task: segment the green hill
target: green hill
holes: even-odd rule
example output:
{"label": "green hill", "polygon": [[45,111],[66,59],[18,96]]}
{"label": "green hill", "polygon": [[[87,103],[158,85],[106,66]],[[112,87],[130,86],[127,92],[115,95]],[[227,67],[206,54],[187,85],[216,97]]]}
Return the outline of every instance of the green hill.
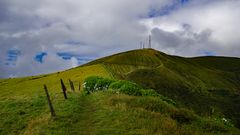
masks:
{"label": "green hill", "polygon": [[[225,119],[236,127],[240,128],[240,59],[227,57],[208,57],[186,58],[168,55],[152,49],[143,49],[124,52],[93,61],[82,66],[65,71],[51,74],[21,78],[7,79],[0,80],[0,134],[155,134],[239,134],[239,129],[230,126],[220,120]],[[119,95],[109,92],[98,92],[88,96],[82,96],[80,91],[70,92],[70,86],[67,79],[72,80],[76,89],[83,83],[83,80],[90,76],[99,76],[107,78],[127,80],[138,84],[147,89],[151,88],[155,90],[160,94],[175,101],[178,106],[173,106],[155,97],[141,97],[121,94]],[[43,88],[43,84],[47,85],[49,89],[57,115],[55,119],[50,118]],[[178,112],[184,116],[189,115],[195,119],[192,123],[179,123],[175,117],[171,117],[171,112]],[[63,79],[67,87],[70,99],[64,102],[61,89],[60,79]]]}
{"label": "green hill", "polygon": [[152,88],[156,90],[160,93],[179,102],[182,105],[194,110],[201,115],[221,115],[233,120],[236,126],[240,127],[240,58],[222,57],[206,57],[186,58],[175,56],[171,56],[152,49],[144,49],[142,50],[136,50],[122,53],[107,57],[91,62],[85,65],[93,65],[101,63],[105,65],[106,69],[116,78],[129,80],[148,88]]}

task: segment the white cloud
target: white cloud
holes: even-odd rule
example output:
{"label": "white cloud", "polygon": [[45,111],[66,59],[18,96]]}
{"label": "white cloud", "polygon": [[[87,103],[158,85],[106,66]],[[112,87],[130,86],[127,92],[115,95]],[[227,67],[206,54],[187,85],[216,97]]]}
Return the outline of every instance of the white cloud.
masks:
{"label": "white cloud", "polygon": [[[157,48],[168,49],[168,48],[161,47],[165,45],[160,43],[162,42],[167,42],[168,44],[175,41],[173,50],[175,50],[174,53],[175,54],[186,56],[194,56],[199,55],[199,50],[209,50],[214,51],[217,55],[240,56],[239,52],[234,50],[240,50],[240,32],[238,29],[240,22],[240,10],[239,8],[240,4],[240,0],[231,0],[227,1],[214,1],[206,3],[206,1],[200,2],[193,1],[183,8],[178,9],[167,16],[161,16],[156,18],[152,18],[145,21],[146,26],[153,28],[159,28],[159,29],[171,33],[164,33],[169,36],[161,39]],[[184,24],[190,24],[192,32],[187,34],[194,37],[199,34],[207,37],[197,38],[192,38],[191,46],[186,47],[185,45],[189,43],[187,42],[180,43],[186,39],[186,34],[179,34],[179,32],[185,33],[185,30],[180,27]],[[159,40],[159,38],[155,40]]]}
{"label": "white cloud", "polygon": [[72,63],[71,67],[73,68],[78,66],[78,62],[77,58],[73,57],[71,57],[71,63]]}
{"label": "white cloud", "polygon": [[[214,52],[219,55],[240,56],[239,50],[240,34],[238,27],[240,15],[240,0],[200,0],[202,1],[194,0],[184,5],[170,11],[168,15],[151,18],[147,18],[147,14],[151,8],[160,9],[166,5],[171,6],[172,2],[177,0],[146,0],[142,1],[136,0],[90,0],[86,1],[82,0],[43,0],[39,1],[25,0],[4,0],[0,2],[0,66],[1,72],[0,77],[7,77],[10,75],[17,76],[21,76],[45,73],[62,70],[76,66],[77,62],[76,57],[69,60],[64,60],[56,55],[57,52],[67,52],[77,54],[86,57],[96,58],[131,49],[135,49],[139,47],[139,42],[144,40],[151,31],[153,35],[153,46],[162,51],[185,56],[193,56],[200,55],[200,52],[205,50]],[[6,61],[6,51],[15,48],[21,50],[22,54],[14,68],[10,68],[3,63]],[[34,61],[34,56],[38,53],[43,51],[48,53],[42,64]],[[76,42],[78,44],[67,44],[68,41]]]}

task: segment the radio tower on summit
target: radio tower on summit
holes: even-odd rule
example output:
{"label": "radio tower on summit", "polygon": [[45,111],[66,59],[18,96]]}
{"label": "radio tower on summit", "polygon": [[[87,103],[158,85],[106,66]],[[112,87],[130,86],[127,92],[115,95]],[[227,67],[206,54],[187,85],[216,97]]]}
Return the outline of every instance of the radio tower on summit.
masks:
{"label": "radio tower on summit", "polygon": [[152,45],[151,41],[152,43],[151,39],[152,41],[151,35],[149,35],[148,38],[143,41],[140,41],[140,49],[144,49],[146,44],[146,48],[151,48],[152,47],[151,43]]}
{"label": "radio tower on summit", "polygon": [[148,43],[150,49],[151,47],[151,35],[149,35],[149,45]]}

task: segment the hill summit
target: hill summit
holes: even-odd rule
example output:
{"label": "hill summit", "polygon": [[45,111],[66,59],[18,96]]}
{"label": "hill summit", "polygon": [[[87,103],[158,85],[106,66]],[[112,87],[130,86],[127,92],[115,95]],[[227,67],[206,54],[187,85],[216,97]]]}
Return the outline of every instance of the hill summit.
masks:
{"label": "hill summit", "polygon": [[216,115],[220,114],[233,120],[238,127],[240,127],[240,80],[240,59],[231,57],[216,57],[212,56],[189,58],[168,55],[153,49],[143,49],[139,50],[135,50],[121,53],[110,56],[93,61],[83,66],[89,66],[98,64],[102,64],[107,71],[115,78],[128,80],[141,85],[146,88],[151,88],[156,90],[163,95],[173,99],[203,115]]}
{"label": "hill summit", "polygon": [[[98,59],[78,67],[61,72],[44,75],[20,78],[6,79],[0,80],[0,115],[5,117],[0,117],[0,133],[8,133],[17,134],[24,131],[27,134],[35,133],[34,129],[39,132],[45,131],[58,134],[75,133],[89,134],[89,132],[96,133],[150,133],[154,133],[177,134],[192,131],[186,134],[213,132],[230,132],[224,128],[224,121],[230,124],[225,126],[230,127],[230,131],[236,127],[240,128],[240,59],[231,57],[217,57],[211,56],[203,57],[187,58],[169,55],[153,49],[140,49],[120,53]],[[88,96],[79,96],[83,88],[83,81],[90,76],[96,76],[116,80],[124,80],[138,85],[145,89],[152,89],[166,99],[170,99],[177,104],[173,106],[167,103],[160,98],[152,97],[141,97],[129,95],[117,95],[110,92],[106,93],[102,92],[93,94]],[[53,101],[53,105],[56,109],[57,117],[54,121],[48,118],[48,111],[45,95],[43,87],[46,83]],[[69,97],[69,101],[63,101],[60,79],[65,83]],[[182,120],[181,116],[193,118],[194,123],[177,124],[176,118]],[[73,86],[81,91],[70,92],[72,86],[67,82],[72,82]],[[146,130],[146,125],[140,125],[143,121],[148,125]],[[159,127],[157,123],[165,123]],[[155,122],[149,124],[150,119]],[[136,121],[140,123],[135,127]],[[114,130],[109,130],[110,125]],[[126,127],[127,123],[131,130]],[[113,119],[116,123],[111,123]],[[137,131],[138,127],[142,131]],[[235,132],[239,132],[238,128]],[[170,132],[174,129],[174,133]],[[196,131],[199,129],[203,131]]]}

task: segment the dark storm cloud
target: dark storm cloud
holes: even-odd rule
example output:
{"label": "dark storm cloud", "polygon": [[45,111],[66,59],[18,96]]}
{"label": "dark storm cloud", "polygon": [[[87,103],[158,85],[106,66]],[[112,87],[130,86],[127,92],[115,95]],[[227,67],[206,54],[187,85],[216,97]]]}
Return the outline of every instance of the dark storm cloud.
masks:
{"label": "dark storm cloud", "polygon": [[192,46],[208,42],[212,32],[210,31],[212,30],[207,29],[197,33],[197,32],[192,31],[191,26],[188,24],[184,24],[182,30],[179,30],[172,32],[165,31],[159,28],[156,28],[152,29],[151,33],[154,40],[156,44],[157,44],[163,48],[167,48],[166,49],[170,48],[174,49],[179,48]]}
{"label": "dark storm cloud", "polygon": [[156,28],[154,28],[151,33],[152,33],[152,35],[153,39],[161,45],[167,48],[170,48],[178,46],[180,43],[181,45],[182,40],[180,36],[175,33],[164,31],[160,29]]}

